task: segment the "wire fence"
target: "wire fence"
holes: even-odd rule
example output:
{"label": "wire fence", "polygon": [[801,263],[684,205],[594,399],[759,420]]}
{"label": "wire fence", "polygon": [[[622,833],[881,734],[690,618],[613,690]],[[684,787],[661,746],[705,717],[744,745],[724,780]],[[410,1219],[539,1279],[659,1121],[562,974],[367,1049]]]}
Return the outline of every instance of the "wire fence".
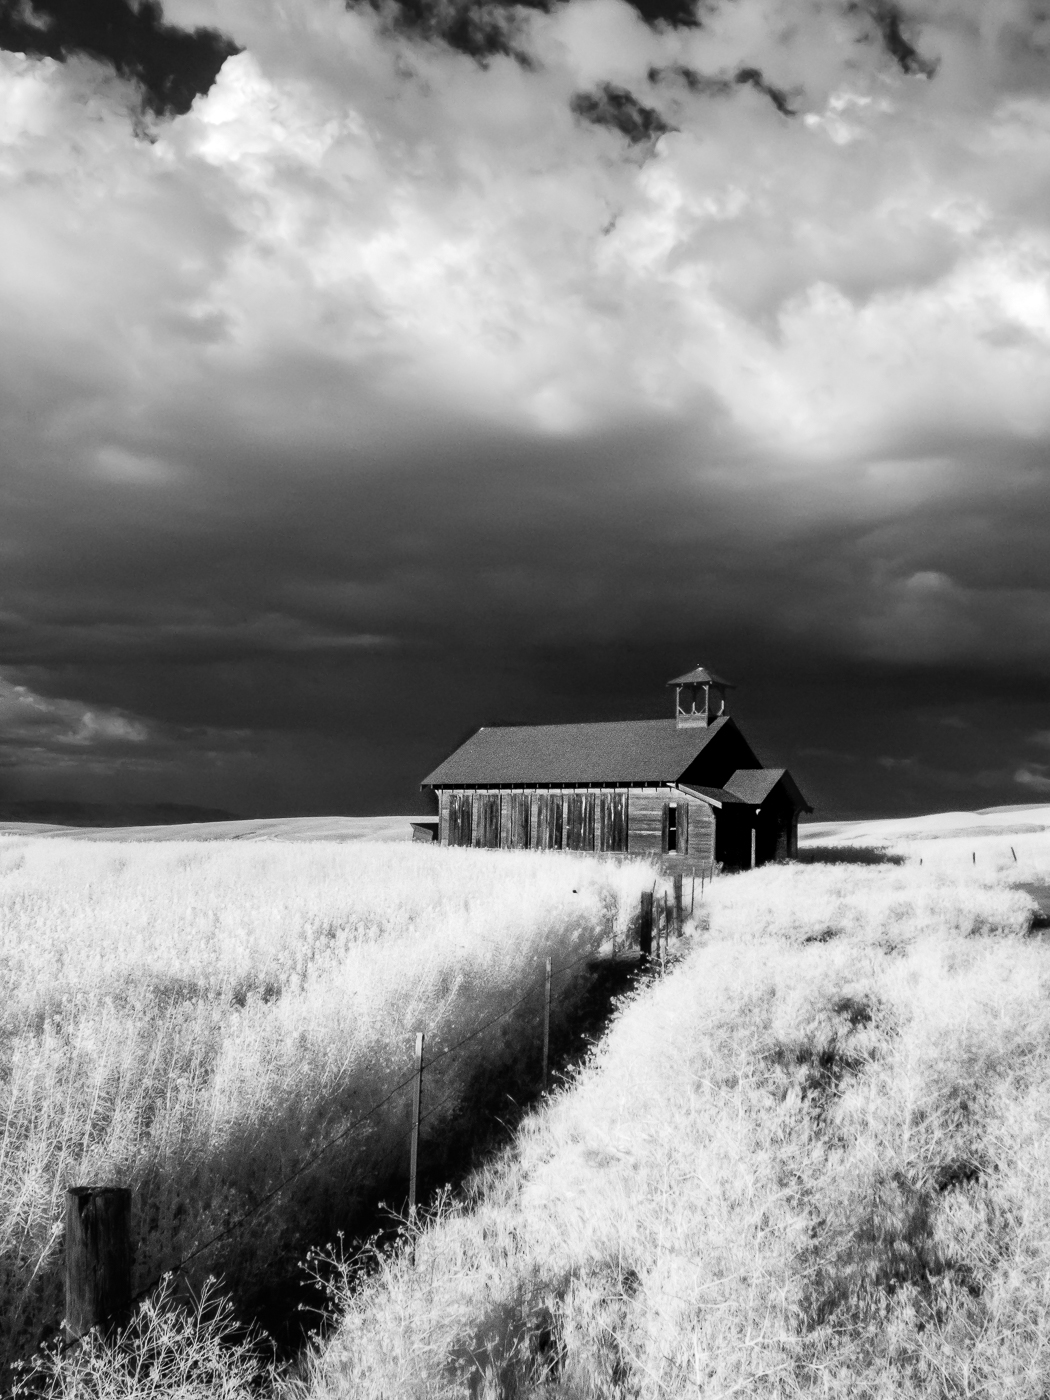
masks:
{"label": "wire fence", "polygon": [[[94,1333],[104,1330],[148,1298],[165,1280],[185,1273],[188,1267],[208,1252],[241,1232],[295,1182],[311,1171],[348,1137],[376,1116],[402,1092],[412,1087],[423,1073],[449,1058],[511,1016],[523,1005],[537,996],[537,988],[531,987],[528,991],[483,1023],[417,1066],[365,1110],[355,1116],[235,1219],[155,1276],[149,1283],[121,1301],[120,1307],[98,1318],[89,1331],[66,1339],[56,1349],[61,1355],[81,1345]],[[551,980],[564,977],[597,955],[597,949],[592,948],[559,969],[548,966],[547,975]],[[419,1125],[437,1115],[460,1091],[458,1085],[438,1103],[427,1107],[426,1112],[417,1114],[413,1130],[418,1133]],[[406,1134],[399,1137],[392,1147],[372,1164],[374,1171],[386,1165],[404,1146]],[[557,996],[549,995],[545,1007],[548,1031],[551,1005],[563,1000],[571,988],[564,988]]]}

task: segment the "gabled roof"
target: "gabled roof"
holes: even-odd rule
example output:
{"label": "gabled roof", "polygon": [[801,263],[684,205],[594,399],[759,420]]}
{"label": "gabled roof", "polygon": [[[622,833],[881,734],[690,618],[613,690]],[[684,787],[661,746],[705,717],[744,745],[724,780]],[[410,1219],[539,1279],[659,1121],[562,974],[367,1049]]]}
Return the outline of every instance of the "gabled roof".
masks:
{"label": "gabled roof", "polygon": [[673,783],[724,728],[734,722],[722,716],[706,727],[678,727],[673,719],[482,728],[424,779],[422,786],[551,785],[580,784]]}
{"label": "gabled roof", "polygon": [[695,684],[700,685],[713,684],[728,688],[737,688],[734,684],[720,677],[700,665],[692,670],[667,682],[668,685],[684,685]]}
{"label": "gabled roof", "polygon": [[726,790],[751,805],[760,806],[778,784],[783,784],[788,794],[801,810],[813,811],[786,769],[738,769],[726,782]]}

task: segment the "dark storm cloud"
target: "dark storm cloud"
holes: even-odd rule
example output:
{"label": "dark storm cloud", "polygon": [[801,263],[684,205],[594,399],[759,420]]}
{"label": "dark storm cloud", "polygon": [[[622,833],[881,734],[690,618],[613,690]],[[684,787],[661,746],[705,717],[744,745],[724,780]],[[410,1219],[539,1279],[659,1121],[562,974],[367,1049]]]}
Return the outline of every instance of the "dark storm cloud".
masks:
{"label": "dark storm cloud", "polygon": [[208,91],[225,59],[238,51],[236,45],[215,29],[197,28],[189,33],[164,23],[161,5],[153,0],[0,0],[0,49],[63,60],[76,53],[110,64],[118,75],[140,83],[146,105],[155,113],[185,113],[196,96]]}
{"label": "dark storm cloud", "polygon": [[885,0],[864,3],[850,4],[847,8],[849,12],[870,16],[875,25],[887,51],[905,73],[932,78],[937,69],[937,61],[923,56],[909,39],[905,32],[910,26],[903,7]]}
{"label": "dark storm cloud", "polygon": [[725,97],[731,92],[734,85],[748,85],[768,97],[778,111],[785,116],[796,116],[787,93],[767,82],[759,69],[752,67],[742,67],[731,78],[705,75],[683,64],[676,64],[665,68],[651,67],[647,76],[652,84],[675,82],[683,84],[691,92],[711,97]]}
{"label": "dark storm cloud", "polygon": [[[831,518],[779,532],[755,520],[738,459],[702,484],[682,476],[674,435],[648,433],[592,437],[560,448],[519,438],[462,439],[427,457],[344,463],[295,482],[275,462],[256,469],[218,538],[202,524],[192,490],[159,500],[153,522],[133,514],[140,542],[132,557],[113,547],[128,525],[118,501],[85,489],[69,501],[70,535],[25,523],[34,568],[14,589],[0,644],[33,694],[67,693],[100,715],[140,726],[133,743],[104,749],[102,763],[121,760],[133,796],[144,764],[153,772],[166,745],[191,763],[225,750],[227,791],[255,793],[259,774],[279,756],[310,771],[283,784],[303,804],[339,805],[342,792],[371,806],[392,792],[404,805],[432,761],[477,723],[663,714],[666,677],[700,655],[712,655],[742,685],[735,705],[759,749],[808,772],[814,800],[848,807],[859,761],[867,800],[898,808],[931,800],[992,802],[1014,786],[1018,740],[1045,710],[1050,672],[1040,651],[995,657],[1004,640],[994,595],[1003,587],[1050,593],[1050,571],[1033,548],[1032,511],[1048,512],[1044,487],[992,517],[1000,556],[983,636],[961,639],[988,659],[981,676],[949,654],[923,655],[921,631],[910,663],[893,656],[902,638],[897,596],[921,566],[938,563],[980,590],[989,579],[964,575],[974,529],[995,507],[987,492],[902,513],[871,497],[866,520]],[[867,613],[869,656],[844,663],[848,629]],[[856,761],[819,757],[831,742]],[[949,517],[932,560],[929,533]],[[79,560],[68,553],[74,522],[82,545]],[[874,581],[882,580],[881,612],[873,612]],[[859,470],[851,489],[866,494]]]}
{"label": "dark storm cloud", "polygon": [[574,113],[581,118],[596,125],[610,127],[619,131],[632,143],[651,142],[673,129],[655,109],[645,106],[628,90],[609,83],[602,83],[593,91],[574,94],[570,104]]}
{"label": "dark storm cloud", "polygon": [[[703,659],[741,683],[734,705],[764,759],[789,762],[823,813],[1028,798],[1044,779],[1050,586],[1043,542],[1050,513],[1050,166],[1044,97],[1016,41],[1031,19],[1019,4],[1001,23],[910,7],[884,34],[854,8],[758,2],[705,7],[698,26],[651,25],[622,0],[589,0],[515,14],[513,41],[466,40],[315,0],[169,0],[165,24],[228,33],[240,49],[187,114],[155,123],[150,144],[134,138],[123,97],[96,65],[0,56],[9,115],[0,157],[0,365],[2,778],[18,797],[48,794],[200,802],[241,811],[405,809],[421,775],[476,723],[666,713],[665,677]],[[895,34],[940,65],[929,82],[888,49]]]}

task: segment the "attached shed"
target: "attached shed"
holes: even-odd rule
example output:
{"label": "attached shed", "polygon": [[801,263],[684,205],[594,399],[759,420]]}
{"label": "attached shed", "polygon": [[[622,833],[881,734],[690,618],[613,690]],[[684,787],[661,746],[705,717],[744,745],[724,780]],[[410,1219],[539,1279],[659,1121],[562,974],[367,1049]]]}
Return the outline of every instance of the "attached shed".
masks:
{"label": "attached shed", "polygon": [[796,855],[798,814],[811,809],[785,769],[764,769],[724,707],[727,683],[701,667],[669,683],[677,688],[674,719],[562,725],[483,727],[428,775],[421,786],[434,790],[438,800],[438,841],[444,845],[571,850],[660,855],[670,871],[699,874],[720,862],[725,868],[743,868]]}

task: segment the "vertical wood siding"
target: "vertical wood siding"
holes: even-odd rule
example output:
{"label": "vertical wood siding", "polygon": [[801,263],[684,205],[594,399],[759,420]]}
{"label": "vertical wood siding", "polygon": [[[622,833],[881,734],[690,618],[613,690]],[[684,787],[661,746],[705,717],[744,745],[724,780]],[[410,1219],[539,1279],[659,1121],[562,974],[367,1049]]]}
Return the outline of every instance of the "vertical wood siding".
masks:
{"label": "vertical wood siding", "polygon": [[548,850],[548,807],[550,799],[550,794],[540,792],[537,796],[537,806],[535,826],[535,844],[537,849]]}
{"label": "vertical wood siding", "polygon": [[472,794],[452,791],[449,795],[449,803],[447,825],[447,844],[451,846],[467,846],[471,845],[472,827]]}
{"label": "vertical wood siding", "polygon": [[476,845],[485,848],[497,848],[500,843],[500,792],[485,792],[475,794],[475,819]]}
{"label": "vertical wood siding", "polygon": [[566,849],[581,850],[594,850],[594,795],[582,792],[574,792],[567,795],[564,801],[564,841]]}
{"label": "vertical wood siding", "polygon": [[[624,852],[658,856],[687,873],[710,867],[716,857],[716,818],[712,808],[667,786],[658,789],[559,791],[518,790],[465,792],[442,790],[439,795],[439,840],[445,845],[472,845],[490,848]],[[778,850],[790,843],[795,833],[771,809],[767,840]],[[676,804],[678,850],[667,853],[667,810],[671,801]]]}
{"label": "vertical wood siding", "polygon": [[600,799],[599,838],[599,849],[604,852],[622,852],[628,850],[628,801],[626,791],[602,792]]}

